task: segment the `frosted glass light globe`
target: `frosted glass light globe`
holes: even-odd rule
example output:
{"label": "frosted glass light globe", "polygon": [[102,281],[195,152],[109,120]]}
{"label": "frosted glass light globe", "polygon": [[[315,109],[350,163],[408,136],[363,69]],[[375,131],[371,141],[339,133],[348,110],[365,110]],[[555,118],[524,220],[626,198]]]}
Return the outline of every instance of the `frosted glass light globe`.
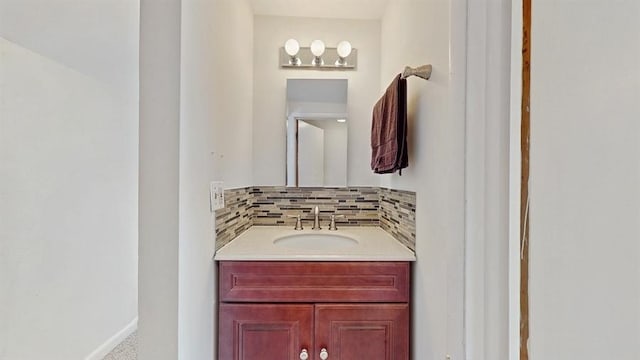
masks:
{"label": "frosted glass light globe", "polygon": [[292,57],[296,55],[299,51],[300,47],[298,41],[294,39],[288,39],[285,43],[284,47],[287,54]]}
{"label": "frosted glass light globe", "polygon": [[325,44],[320,40],[313,40],[310,46],[310,49],[314,56],[319,57],[324,53],[325,49]]}
{"label": "frosted glass light globe", "polygon": [[337,46],[337,52],[339,56],[339,57],[344,58],[348,57],[350,54],[352,50],[352,48],[351,44],[347,41],[341,41]]}

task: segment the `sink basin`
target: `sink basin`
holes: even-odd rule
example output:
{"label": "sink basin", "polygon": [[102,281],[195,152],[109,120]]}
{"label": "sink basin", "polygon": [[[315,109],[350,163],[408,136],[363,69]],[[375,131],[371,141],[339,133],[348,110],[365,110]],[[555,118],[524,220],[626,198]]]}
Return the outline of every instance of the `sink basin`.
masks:
{"label": "sink basin", "polygon": [[312,233],[306,233],[302,234],[298,234],[285,236],[278,238],[273,241],[274,245],[297,249],[315,250],[348,248],[353,247],[358,245],[358,241],[350,237],[336,234],[330,234],[322,233],[318,234]]}

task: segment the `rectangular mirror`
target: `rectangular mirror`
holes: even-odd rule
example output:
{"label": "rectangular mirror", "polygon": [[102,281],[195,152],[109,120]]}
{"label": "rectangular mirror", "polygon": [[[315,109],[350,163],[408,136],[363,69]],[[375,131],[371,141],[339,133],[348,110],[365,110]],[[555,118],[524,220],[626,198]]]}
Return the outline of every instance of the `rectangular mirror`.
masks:
{"label": "rectangular mirror", "polygon": [[314,187],[320,186],[343,187],[347,185],[347,159],[348,125],[347,100],[347,79],[287,79],[287,86],[287,186]]}

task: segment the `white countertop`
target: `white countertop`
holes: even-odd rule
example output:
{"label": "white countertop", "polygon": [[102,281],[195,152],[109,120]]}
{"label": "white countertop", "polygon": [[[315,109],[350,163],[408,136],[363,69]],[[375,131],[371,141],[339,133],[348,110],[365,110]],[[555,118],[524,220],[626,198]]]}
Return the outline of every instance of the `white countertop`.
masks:
{"label": "white countertop", "polygon": [[[299,231],[294,230],[290,227],[278,226],[253,226],[216,252],[214,260],[284,261],[416,261],[415,254],[379,227],[341,227],[336,231],[307,229]],[[349,237],[358,241],[356,246],[335,248],[318,246],[314,249],[298,248],[292,248],[274,244],[274,240],[282,237],[303,234],[316,234],[339,235]]]}

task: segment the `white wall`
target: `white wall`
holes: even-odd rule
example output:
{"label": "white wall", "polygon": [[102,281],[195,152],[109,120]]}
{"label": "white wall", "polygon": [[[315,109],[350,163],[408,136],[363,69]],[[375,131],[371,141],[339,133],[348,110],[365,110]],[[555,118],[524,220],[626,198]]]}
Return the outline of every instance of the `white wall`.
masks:
{"label": "white wall", "polygon": [[433,64],[433,74],[428,82],[416,77],[408,79],[409,167],[402,172],[402,177],[396,174],[381,176],[381,186],[415,191],[417,195],[416,224],[416,249],[417,261],[414,266],[412,347],[413,357],[428,360],[441,360],[449,353],[456,359],[462,359],[462,318],[464,219],[464,138],[465,131],[464,112],[461,117],[458,109],[464,109],[464,102],[459,105],[459,88],[464,89],[464,67],[459,68],[458,45],[465,43],[454,37],[453,29],[460,21],[464,26],[465,16],[451,19],[449,14],[461,15],[454,11],[453,2],[438,0],[390,1],[382,21],[380,96],[394,77],[407,65]]}
{"label": "white wall", "polygon": [[[135,328],[137,312],[137,105],[138,3],[134,1],[105,1],[84,7],[82,1],[2,0],[0,4],[0,104],[0,223],[0,359],[43,359],[99,358],[120,340]],[[113,297],[115,288],[120,296]]]}
{"label": "white wall", "polygon": [[[466,87],[465,194],[465,350],[467,358],[493,360],[508,359],[509,319],[512,315],[518,322],[519,308],[509,314],[509,156],[510,86],[511,70],[510,66],[511,0],[468,2],[467,28]],[[515,202],[519,202],[519,192],[515,192]],[[516,47],[515,52],[521,55],[521,46]],[[515,75],[521,77],[519,67]],[[519,143],[514,149],[519,153]]]}
{"label": "white wall", "polygon": [[[115,92],[113,86],[50,58],[36,53],[19,44],[0,38],[0,253],[0,359],[98,359],[135,327],[137,312],[137,136],[138,132],[136,99],[126,96],[138,91],[120,83],[121,93]],[[76,44],[63,36],[56,38],[53,26],[43,36],[53,42],[48,45],[56,49],[64,47],[77,51]],[[132,51],[113,62],[132,74],[137,72],[137,51]],[[58,22],[73,17],[61,3],[40,3],[43,15],[49,10],[63,16]],[[126,37],[137,38],[136,23],[127,23]],[[22,16],[23,29],[33,29],[39,25]],[[36,10],[25,3],[21,16]],[[132,2],[127,15],[137,14],[137,8]],[[85,16],[96,17],[97,13],[91,12]]]}
{"label": "white wall", "polygon": [[206,5],[207,1],[194,1],[204,9],[213,6],[211,11],[206,12],[210,26],[204,30],[209,39],[201,39],[200,47],[210,47],[208,58],[212,63],[200,69],[213,83],[201,100],[199,106],[208,111],[210,121],[214,122],[213,143],[213,166],[216,179],[225,181],[224,188],[233,188],[253,185],[252,177],[253,123],[253,72],[254,68],[253,47],[253,16],[248,1],[220,0],[213,1],[213,5]]}
{"label": "white wall", "polygon": [[214,219],[209,211],[208,188],[211,180],[224,180],[226,188],[251,185],[252,45],[252,16],[246,1],[143,0],[141,4],[141,45],[140,186],[140,325],[138,358],[143,359],[212,359],[215,353],[215,273],[212,258],[214,250]]}
{"label": "white wall", "polygon": [[178,281],[179,259],[179,219],[180,101],[180,32],[181,0],[140,0],[140,56],[139,201],[139,307],[138,360],[174,360],[178,358]]}
{"label": "white wall", "polygon": [[640,359],[640,251],[640,109],[640,22],[640,3],[632,0],[579,2],[563,0],[559,1],[537,1],[533,7],[531,105],[531,254],[530,258],[531,358],[537,360],[582,359]]}
{"label": "white wall", "polygon": [[197,0],[182,0],[181,98],[180,141],[180,207],[179,288],[179,359],[215,359],[215,278],[213,256],[215,249],[214,215],[209,212],[209,182],[213,180],[224,180],[226,188],[251,185],[252,61],[253,15],[246,1],[232,0],[207,1]]}
{"label": "white wall", "polygon": [[348,114],[347,101],[345,98],[345,102],[340,103],[330,102],[288,102],[286,114],[287,116],[294,115],[301,117],[303,116],[311,118],[322,117],[341,116],[346,117]]}
{"label": "white wall", "polygon": [[325,133],[324,142],[324,186],[346,186],[345,181],[347,178],[348,164],[347,166],[348,143],[348,133],[347,129],[348,125],[345,123],[337,123],[335,119],[328,120],[333,123],[324,129]]}
{"label": "white wall", "polygon": [[[349,161],[348,185],[378,185],[378,178],[370,171],[370,131],[372,106],[379,96],[378,91],[380,68],[380,22],[373,20],[341,20],[264,16],[255,16],[254,31],[254,61],[253,180],[255,185],[285,185],[286,147],[286,78],[335,78],[348,79],[349,127]],[[288,38],[296,38],[302,46],[307,46],[315,38],[323,40],[328,47],[335,47],[340,40],[349,40],[358,51],[358,69],[354,71],[324,71],[280,69],[278,52]]]}
{"label": "white wall", "polygon": [[0,0],[0,35],[6,39],[93,78],[112,91],[135,103],[138,96],[138,69],[136,65],[139,42],[139,0]]}
{"label": "white wall", "polygon": [[325,135],[323,129],[309,124],[303,121],[298,121],[298,166],[299,186],[314,187],[321,187],[324,183],[324,165],[325,155],[324,142]]}

